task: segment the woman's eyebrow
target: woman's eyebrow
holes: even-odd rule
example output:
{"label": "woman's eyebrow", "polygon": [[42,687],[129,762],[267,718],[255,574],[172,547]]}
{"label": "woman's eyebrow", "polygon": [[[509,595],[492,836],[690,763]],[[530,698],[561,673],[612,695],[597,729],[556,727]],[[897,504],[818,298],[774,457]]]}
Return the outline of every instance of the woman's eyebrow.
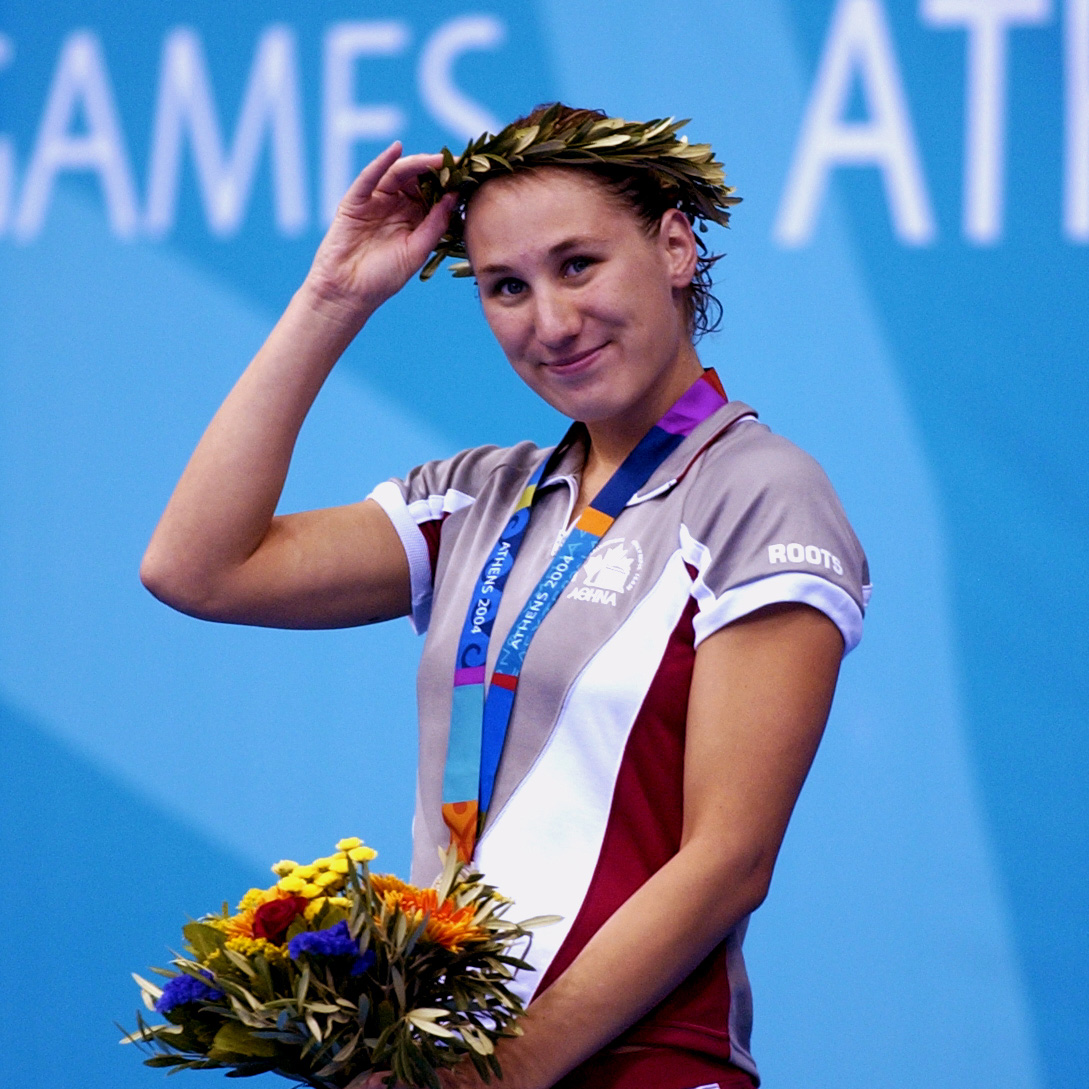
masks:
{"label": "woman's eyebrow", "polygon": [[[591,236],[572,236],[556,243],[549,248],[546,254],[550,257],[554,257],[566,252],[597,244],[598,240]],[[515,271],[511,266],[499,263],[490,263],[473,270],[476,275],[494,274],[506,274]]]}

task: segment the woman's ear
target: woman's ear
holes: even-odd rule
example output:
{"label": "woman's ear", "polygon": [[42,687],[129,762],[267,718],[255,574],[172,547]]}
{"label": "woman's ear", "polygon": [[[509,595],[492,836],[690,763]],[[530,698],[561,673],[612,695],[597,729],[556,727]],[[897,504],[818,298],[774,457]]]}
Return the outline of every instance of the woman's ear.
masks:
{"label": "woman's ear", "polygon": [[698,246],[692,227],[686,215],[678,209],[666,209],[661,218],[659,228],[659,241],[673,287],[683,289],[690,284],[697,268]]}

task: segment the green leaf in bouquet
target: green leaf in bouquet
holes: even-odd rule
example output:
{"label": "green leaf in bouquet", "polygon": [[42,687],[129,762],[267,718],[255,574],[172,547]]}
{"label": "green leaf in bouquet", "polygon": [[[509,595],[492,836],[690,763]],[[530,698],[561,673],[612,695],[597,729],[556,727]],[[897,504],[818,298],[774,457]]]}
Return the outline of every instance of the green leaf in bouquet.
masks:
{"label": "green leaf in bouquet", "polygon": [[162,1036],[178,1036],[184,1032],[184,1027],[177,1025],[148,1025],[141,1019],[137,1030],[131,1033],[127,1033],[119,1040],[119,1044],[125,1045],[135,1043],[140,1044],[159,1040]]}
{"label": "green leaf in bouquet", "polygon": [[495,1049],[493,1041],[483,1032],[470,1028],[464,1028],[461,1033],[462,1037],[469,1045],[475,1051],[482,1055],[489,1055],[493,1053]]}
{"label": "green leaf in bouquet", "polygon": [[[531,964],[523,959],[506,954],[497,954],[493,960],[518,969],[531,971],[535,970]],[[509,977],[512,973],[504,973]]]}
{"label": "green leaf in bouquet", "polygon": [[405,983],[403,974],[397,967],[391,964],[390,969],[391,980],[398,1000],[399,1008],[403,1010],[407,1003]]}
{"label": "green leaf in bouquet", "polygon": [[224,946],[222,951],[231,962],[233,964],[248,977],[252,979],[256,978],[257,974],[247,958],[239,952]]}
{"label": "green leaf in bouquet", "polygon": [[563,916],[559,915],[540,915],[519,922],[517,926],[523,930],[530,930],[546,926],[554,925],[563,921]]}
{"label": "green leaf in bouquet", "polygon": [[257,1038],[243,1025],[234,1021],[227,1021],[216,1033],[212,1047],[208,1052],[208,1058],[221,1062],[229,1062],[236,1057],[274,1057],[277,1053],[276,1045],[273,1041]]}
{"label": "green leaf in bouquet", "polygon": [[449,1029],[437,1023],[436,1017],[448,1016],[449,1011],[442,1009],[432,1009],[424,1008],[411,1011],[406,1014],[406,1019],[414,1026],[422,1031],[441,1038],[456,1038],[456,1034]]}
{"label": "green leaf in bouquet", "polygon": [[276,1069],[275,1063],[269,1062],[256,1062],[254,1063],[246,1063],[235,1066],[224,1074],[226,1078],[241,1078],[257,1076]]}
{"label": "green leaf in bouquet", "polygon": [[330,1078],[342,1070],[351,1052],[354,1051],[354,1047],[350,1045],[347,1047],[341,1048],[329,1062],[314,1071],[315,1077],[322,1078]]}
{"label": "green leaf in bouquet", "polygon": [[223,932],[216,928],[200,922],[191,922],[182,928],[183,934],[193,953],[201,962],[205,962],[218,951],[225,948],[226,936]]}
{"label": "green leaf in bouquet", "polygon": [[150,1057],[144,1060],[144,1065],[151,1067],[175,1067],[189,1062],[184,1056],[176,1055],[159,1054]]}
{"label": "green leaf in bouquet", "polygon": [[272,979],[270,966],[266,957],[259,953],[254,956],[252,964],[257,974],[254,982],[259,985],[254,988],[262,999],[267,1002],[275,998],[275,989]]}
{"label": "green leaf in bouquet", "polygon": [[340,1008],[336,1005],[330,1003],[316,1002],[310,1002],[307,1007],[312,1013],[323,1014],[331,1014],[340,1012]]}
{"label": "green leaf in bouquet", "polygon": [[311,980],[309,965],[304,965],[296,984],[295,993],[296,1002],[300,1005],[304,1004]]}
{"label": "green leaf in bouquet", "polygon": [[136,973],[131,973],[132,977],[140,988],[144,1004],[149,1010],[154,1011],[155,1007],[155,1001],[161,997],[162,993],[162,989],[148,981]]}
{"label": "green leaf in bouquet", "polygon": [[412,954],[419,940],[425,932],[429,919],[425,916],[416,927],[408,936],[403,949],[402,954],[406,959]]}
{"label": "green leaf in bouquet", "polygon": [[221,980],[220,985],[226,990],[228,1000],[233,1010],[240,1016],[249,1012],[241,1000],[244,999],[250,1008],[255,1011],[263,1009],[263,1004],[253,994],[240,984]]}
{"label": "green leaf in bouquet", "polygon": [[407,955],[408,927],[408,918],[402,913],[398,911],[394,927],[392,941],[394,948],[399,951],[402,956]]}
{"label": "green leaf in bouquet", "polygon": [[265,1029],[268,1025],[268,1021],[266,1017],[256,1012],[248,1011],[236,998],[232,1003],[233,1010],[235,1015],[240,1022],[248,1028],[253,1029]]}
{"label": "green leaf in bouquet", "polygon": [[436,894],[440,904],[449,897],[462,866],[455,848],[450,848],[444,851],[440,851],[440,855],[443,859],[443,869],[436,886]]}

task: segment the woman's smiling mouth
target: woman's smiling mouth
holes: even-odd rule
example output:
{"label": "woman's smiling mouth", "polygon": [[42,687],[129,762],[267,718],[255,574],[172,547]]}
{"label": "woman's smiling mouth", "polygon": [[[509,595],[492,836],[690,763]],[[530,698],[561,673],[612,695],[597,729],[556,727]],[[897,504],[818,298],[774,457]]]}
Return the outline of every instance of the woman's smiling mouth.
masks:
{"label": "woman's smiling mouth", "polygon": [[599,354],[607,345],[608,341],[589,349],[553,360],[542,360],[540,364],[552,370],[560,370],[570,374],[584,369],[593,363],[597,358]]}

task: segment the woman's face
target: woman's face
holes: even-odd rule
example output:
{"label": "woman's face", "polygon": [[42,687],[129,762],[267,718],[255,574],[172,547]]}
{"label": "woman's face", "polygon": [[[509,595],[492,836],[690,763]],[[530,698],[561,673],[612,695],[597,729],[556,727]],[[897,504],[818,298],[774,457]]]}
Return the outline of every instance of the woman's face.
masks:
{"label": "woman's face", "polygon": [[660,227],[650,234],[634,213],[592,176],[577,169],[545,168],[488,182],[471,199],[464,235],[487,322],[513,367],[534,391],[565,415],[592,425],[614,426],[642,435],[699,375],[700,367],[687,332],[681,297],[695,270],[696,248],[689,223],[679,211],[666,212]]}

